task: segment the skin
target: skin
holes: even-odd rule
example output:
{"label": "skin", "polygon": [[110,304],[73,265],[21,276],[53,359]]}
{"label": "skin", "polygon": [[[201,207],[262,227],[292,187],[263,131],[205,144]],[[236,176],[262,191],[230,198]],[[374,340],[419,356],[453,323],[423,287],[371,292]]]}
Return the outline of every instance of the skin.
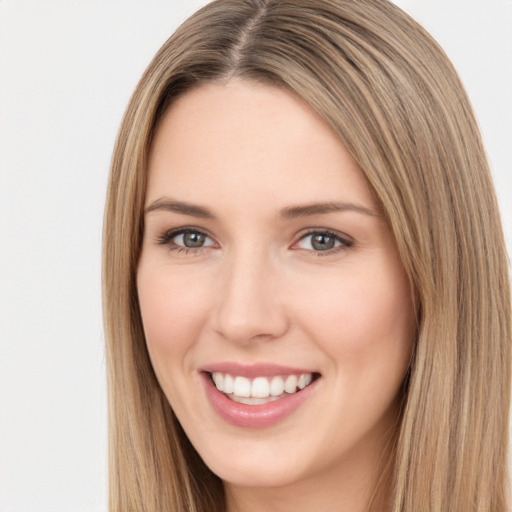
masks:
{"label": "skin", "polygon": [[[212,471],[224,480],[229,511],[365,511],[397,419],[397,396],[410,359],[415,326],[409,282],[397,254],[394,242],[360,170],[336,135],[311,109],[284,90],[234,79],[229,83],[204,85],[182,96],[161,118],[150,152],[144,238],[137,276],[140,305],[149,354],[161,387],[195,448]],[[202,366],[221,361],[272,363],[311,369],[321,374],[313,393],[296,411],[274,426],[256,429],[229,425],[215,413],[206,397],[198,371]],[[354,208],[299,216],[282,216],[283,208],[329,202],[349,204]],[[171,230],[184,227],[207,234],[203,248],[185,250],[182,237],[172,237]],[[186,202],[210,211],[212,218],[157,207],[167,200]],[[311,228],[316,232],[333,231],[338,237],[332,251],[322,251],[312,244]]]}

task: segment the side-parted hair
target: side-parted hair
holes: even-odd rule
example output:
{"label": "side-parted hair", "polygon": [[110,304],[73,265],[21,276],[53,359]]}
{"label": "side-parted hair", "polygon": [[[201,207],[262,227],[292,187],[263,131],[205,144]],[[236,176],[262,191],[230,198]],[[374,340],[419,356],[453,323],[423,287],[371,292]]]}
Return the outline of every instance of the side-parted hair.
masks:
{"label": "side-parted hair", "polygon": [[136,276],[144,228],[143,219],[148,153],[158,120],[175,99],[201,84],[237,78],[283,88],[304,101],[339,135],[369,183],[389,225],[413,291],[418,328],[393,450],[392,497],[388,512],[504,512],[508,510],[507,465],[511,321],[508,263],[497,203],[481,138],[469,101],[452,64],[434,40],[415,21],[387,0],[215,0],[187,20],[157,53],[138,84],[124,116],[113,155],[104,223],[103,287],[109,397],[110,512],[225,512],[222,482],[206,467],[184,434],[154,375],[146,348],[137,295]]}

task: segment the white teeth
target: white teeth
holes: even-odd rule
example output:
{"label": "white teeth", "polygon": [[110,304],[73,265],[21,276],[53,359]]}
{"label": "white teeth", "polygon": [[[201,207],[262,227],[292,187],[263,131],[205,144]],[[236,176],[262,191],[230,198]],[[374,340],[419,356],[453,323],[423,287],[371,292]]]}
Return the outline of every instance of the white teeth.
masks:
{"label": "white teeth", "polygon": [[228,374],[225,374],[224,379],[224,389],[220,391],[222,391],[227,394],[230,394],[234,392],[234,380],[232,376]]}
{"label": "white teeth", "polygon": [[310,374],[301,374],[299,378],[297,384],[298,389],[303,389],[311,383],[312,379],[312,375]]}
{"label": "white teeth", "polygon": [[270,385],[268,379],[264,377],[258,377],[252,382],[251,391],[251,396],[257,398],[265,398],[269,396],[270,392]]}
{"label": "white teeth", "polygon": [[236,402],[241,403],[248,405],[260,405],[268,403],[272,401],[280,400],[279,399],[279,397],[272,397],[272,396],[264,398],[260,398],[248,397],[250,398],[239,397],[235,395],[230,395],[230,399]]}
{"label": "white teeth", "polygon": [[299,389],[303,389],[306,385],[306,381],[305,376],[303,373],[299,378],[297,382],[297,386]]}
{"label": "white teeth", "polygon": [[282,378],[278,376],[273,378],[270,384],[270,394],[273,396],[277,396],[281,395],[284,391],[284,383]]}
{"label": "white teeth", "polygon": [[289,375],[286,379],[285,383],[284,384],[284,388],[287,393],[294,393],[296,390],[298,378],[294,375]]}
{"label": "white teeth", "polygon": [[[291,394],[308,386],[313,381],[313,375],[310,373],[298,375],[289,375],[285,377],[279,376],[275,376],[271,379],[266,377],[256,377],[252,381],[248,378],[240,376],[233,376],[229,374],[224,374],[220,372],[212,372],[212,379],[218,390],[228,395],[235,401],[241,401],[237,398],[252,399],[250,400],[243,400],[243,403],[248,403],[256,405],[258,403],[265,403],[283,395],[284,392]],[[258,399],[263,401],[258,402]]]}
{"label": "white teeth", "polygon": [[222,391],[225,389],[224,386],[224,376],[222,373],[216,372],[212,374],[212,378],[217,388],[218,389]]}
{"label": "white teeth", "polygon": [[237,376],[234,380],[234,389],[233,393],[238,396],[243,397],[251,397],[251,383],[249,379],[245,377]]}

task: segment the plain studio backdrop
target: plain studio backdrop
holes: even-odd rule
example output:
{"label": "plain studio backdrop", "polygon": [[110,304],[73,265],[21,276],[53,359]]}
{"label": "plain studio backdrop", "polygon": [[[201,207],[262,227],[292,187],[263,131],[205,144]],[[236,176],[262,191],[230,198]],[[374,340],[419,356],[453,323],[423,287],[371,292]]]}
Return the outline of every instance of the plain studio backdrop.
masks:
{"label": "plain studio backdrop", "polygon": [[[136,83],[155,52],[185,18],[207,2],[199,0],[0,0],[0,512],[106,512],[107,495],[106,390],[101,308],[100,267],[102,216],[110,157],[121,117]],[[492,166],[510,250],[512,246],[512,30],[512,0],[396,0],[398,4],[424,25],[446,50],[458,70],[473,102]]]}

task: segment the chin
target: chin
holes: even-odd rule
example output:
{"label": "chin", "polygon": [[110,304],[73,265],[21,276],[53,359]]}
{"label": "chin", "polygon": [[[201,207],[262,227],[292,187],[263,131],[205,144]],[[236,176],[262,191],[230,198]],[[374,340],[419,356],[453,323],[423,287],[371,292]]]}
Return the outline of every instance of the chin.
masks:
{"label": "chin", "polygon": [[239,487],[267,488],[278,487],[283,487],[292,484],[300,479],[299,475],[288,470],[277,468],[272,468],[267,465],[263,467],[260,465],[241,465],[237,464],[236,466],[226,467],[225,465],[217,467],[209,467],[224,482]]}
{"label": "chin", "polygon": [[250,456],[247,451],[241,452],[232,452],[226,457],[227,451],[224,451],[224,457],[220,458],[216,455],[212,454],[202,458],[210,470],[226,483],[241,487],[280,487],[289,485],[301,479],[303,468],[299,468],[293,457],[280,457],[281,463],[273,458],[260,455],[256,457]]}

